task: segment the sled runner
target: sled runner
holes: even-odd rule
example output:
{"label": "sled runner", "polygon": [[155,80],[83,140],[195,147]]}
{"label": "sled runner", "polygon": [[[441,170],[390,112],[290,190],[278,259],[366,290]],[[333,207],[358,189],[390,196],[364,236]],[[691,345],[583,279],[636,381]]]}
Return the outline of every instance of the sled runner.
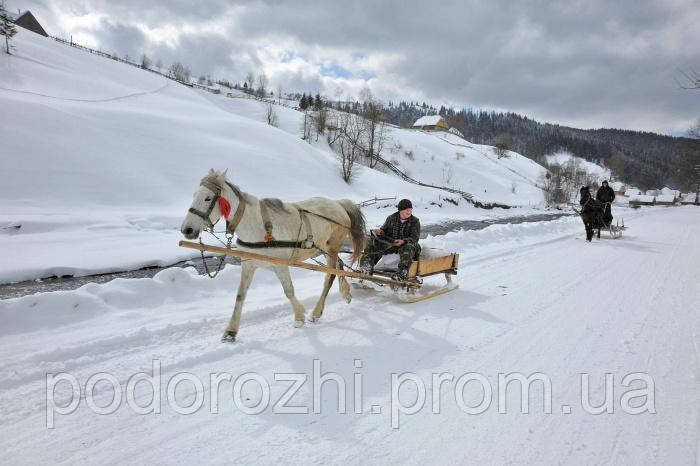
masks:
{"label": "sled runner", "polygon": [[[372,275],[365,274],[349,270],[339,269],[298,261],[262,255],[241,250],[237,248],[228,248],[187,241],[180,241],[178,246],[197,250],[201,252],[208,252],[236,257],[243,259],[265,262],[272,265],[280,265],[321,272],[328,274],[356,279],[356,285],[362,288],[372,288],[365,283],[369,282],[381,286],[389,286],[400,301],[410,303],[417,302],[441,295],[458,288],[458,285],[451,281],[451,275],[457,275],[459,255],[454,253],[442,254],[427,254],[419,259],[412,262],[406,280],[397,280],[390,278],[397,270],[388,266],[383,268],[381,261]],[[444,274],[447,283],[442,287],[423,293],[418,292],[423,285],[423,278],[439,274]]]}

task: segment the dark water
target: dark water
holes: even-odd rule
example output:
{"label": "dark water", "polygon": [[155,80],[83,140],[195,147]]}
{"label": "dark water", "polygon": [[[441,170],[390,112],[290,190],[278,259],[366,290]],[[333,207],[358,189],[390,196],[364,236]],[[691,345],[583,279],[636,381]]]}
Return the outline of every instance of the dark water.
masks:
{"label": "dark water", "polygon": [[[136,270],[92,275],[81,277],[52,277],[17,283],[0,285],[0,299],[14,298],[41,292],[76,289],[88,283],[105,283],[117,278],[150,278],[168,267],[148,267]],[[564,213],[549,213],[535,215],[506,217],[497,219],[450,221],[438,224],[431,224],[422,226],[421,237],[441,235],[452,231],[467,230],[480,230],[494,224],[516,224],[532,222],[551,221],[572,214]],[[205,268],[201,258],[198,258],[173,264],[169,267],[195,267],[199,274],[205,273]],[[219,258],[206,258],[208,269],[213,272],[217,268]],[[238,258],[228,257],[226,263],[239,263]]]}

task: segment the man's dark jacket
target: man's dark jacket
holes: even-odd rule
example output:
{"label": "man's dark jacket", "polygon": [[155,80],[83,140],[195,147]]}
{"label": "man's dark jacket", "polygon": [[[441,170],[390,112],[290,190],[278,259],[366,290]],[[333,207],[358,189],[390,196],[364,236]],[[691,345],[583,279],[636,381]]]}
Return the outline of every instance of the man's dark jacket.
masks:
{"label": "man's dark jacket", "polygon": [[406,241],[406,243],[415,245],[418,243],[420,232],[420,223],[418,218],[414,216],[409,217],[402,225],[398,211],[388,217],[381,228],[384,235],[394,240],[400,239]]}
{"label": "man's dark jacket", "polygon": [[596,197],[597,200],[603,202],[612,202],[615,198],[615,193],[613,189],[609,186],[601,186],[597,192]]}

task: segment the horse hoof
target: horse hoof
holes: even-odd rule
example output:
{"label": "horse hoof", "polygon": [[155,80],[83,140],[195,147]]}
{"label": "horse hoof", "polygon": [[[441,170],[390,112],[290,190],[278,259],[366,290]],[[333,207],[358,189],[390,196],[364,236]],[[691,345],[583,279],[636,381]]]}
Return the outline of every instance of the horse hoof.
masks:
{"label": "horse hoof", "polygon": [[316,323],[320,320],[320,316],[318,317],[316,317],[312,315],[312,316],[309,317],[308,320],[310,323]]}
{"label": "horse hoof", "polygon": [[295,320],[294,322],[294,326],[295,328],[299,328],[303,326],[304,324],[304,320]]}
{"label": "horse hoof", "polygon": [[236,339],[237,332],[231,331],[226,331],[222,337],[221,340],[222,343],[233,343],[237,340]]}

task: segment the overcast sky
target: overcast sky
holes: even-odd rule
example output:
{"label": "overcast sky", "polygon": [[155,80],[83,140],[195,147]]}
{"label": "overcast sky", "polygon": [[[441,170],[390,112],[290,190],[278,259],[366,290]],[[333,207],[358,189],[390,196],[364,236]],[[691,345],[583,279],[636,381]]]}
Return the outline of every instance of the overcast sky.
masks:
{"label": "overcast sky", "polygon": [[611,127],[680,134],[700,115],[700,92],[679,90],[680,70],[700,70],[700,0],[646,1],[642,0],[522,1],[493,0],[483,1],[261,1],[239,2],[219,0],[192,1],[178,0],[7,0],[8,10],[30,9],[49,33],[66,37],[72,34],[74,41],[134,58],[144,52],[167,65],[178,60],[189,66],[195,75],[204,74],[241,82],[249,71],[266,73],[274,90],[280,83],[285,91],[318,91],[333,99],[340,88],[343,98],[356,97],[365,85],[383,100],[414,100],[446,105],[512,111],[545,121],[580,127]]}

